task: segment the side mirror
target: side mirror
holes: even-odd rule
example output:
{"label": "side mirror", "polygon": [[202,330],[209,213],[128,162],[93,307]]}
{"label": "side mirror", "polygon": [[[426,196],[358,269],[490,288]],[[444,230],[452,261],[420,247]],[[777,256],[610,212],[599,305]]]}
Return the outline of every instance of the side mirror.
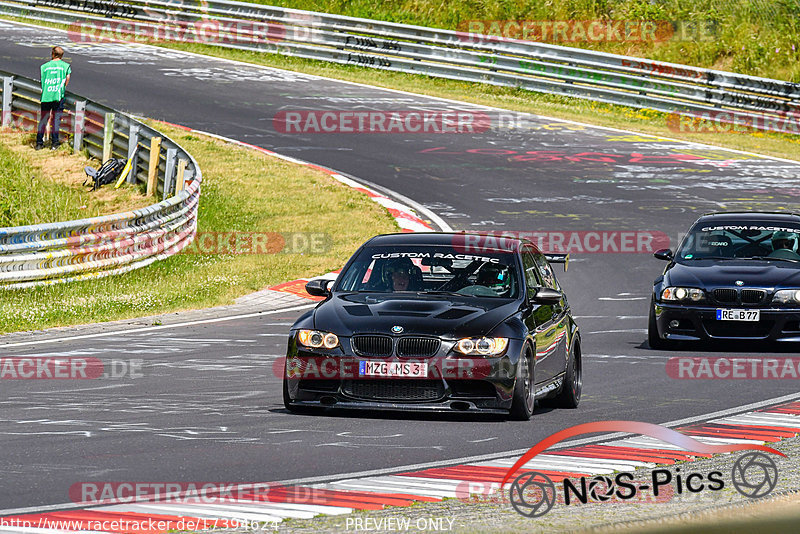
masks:
{"label": "side mirror", "polygon": [[672,261],[674,258],[673,253],[671,249],[661,249],[654,252],[654,257],[661,260],[668,261]]}
{"label": "side mirror", "polygon": [[305,289],[308,294],[313,296],[324,297],[330,296],[331,292],[328,286],[331,280],[325,279],[315,279],[310,281],[305,285]]}
{"label": "side mirror", "polygon": [[563,297],[562,293],[556,290],[548,288],[538,288],[534,294],[530,298],[530,302],[538,304],[556,304],[560,302]]}

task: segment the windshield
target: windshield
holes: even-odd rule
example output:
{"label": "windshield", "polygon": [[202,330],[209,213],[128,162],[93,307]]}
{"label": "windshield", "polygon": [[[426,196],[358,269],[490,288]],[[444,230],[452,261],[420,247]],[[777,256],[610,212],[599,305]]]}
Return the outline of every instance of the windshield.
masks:
{"label": "windshield", "polygon": [[742,221],[723,224],[699,224],[692,228],[678,252],[677,257],[684,260],[697,260],[711,258],[722,259],[751,258],[799,261],[798,244],[800,233],[800,225],[784,222]]}
{"label": "windshield", "polygon": [[509,252],[482,252],[471,254],[450,246],[392,246],[388,247],[368,247],[362,250],[348,268],[340,276],[335,290],[353,292],[412,292],[436,294],[441,292],[476,297],[515,298],[519,295],[519,280],[515,255]]}

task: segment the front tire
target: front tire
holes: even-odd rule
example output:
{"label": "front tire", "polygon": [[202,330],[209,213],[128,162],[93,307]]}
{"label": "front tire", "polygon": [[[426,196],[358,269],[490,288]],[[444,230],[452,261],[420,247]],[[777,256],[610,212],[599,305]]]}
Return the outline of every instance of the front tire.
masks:
{"label": "front tire", "polygon": [[526,348],[523,357],[518,364],[512,403],[509,416],[512,420],[523,421],[529,421],[534,411],[535,401],[535,384],[534,377],[535,361],[532,355],[530,348]]}
{"label": "front tire", "polygon": [[565,374],[564,382],[559,393],[553,400],[553,404],[558,407],[563,408],[574,409],[578,407],[582,392],[582,360],[580,346],[577,340],[570,351],[570,355]]}
{"label": "front tire", "polygon": [[286,409],[288,412],[296,414],[310,414],[314,412],[314,408],[306,406],[299,406],[293,403],[289,394],[288,389],[286,362],[284,368],[284,374],[282,380],[283,398],[283,402]]}
{"label": "front tire", "polygon": [[285,375],[282,381],[283,383],[283,402],[286,409],[290,412],[294,413],[298,413],[301,411],[299,407],[293,404],[289,395],[288,390],[288,384]]}

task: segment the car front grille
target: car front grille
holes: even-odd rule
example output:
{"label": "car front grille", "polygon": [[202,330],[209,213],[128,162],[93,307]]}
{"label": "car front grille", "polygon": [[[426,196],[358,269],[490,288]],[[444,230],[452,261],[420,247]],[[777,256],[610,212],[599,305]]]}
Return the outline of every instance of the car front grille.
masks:
{"label": "car front grille", "polygon": [[764,299],[766,295],[766,291],[757,289],[742,289],[740,294],[741,302],[744,304],[756,304],[761,303]]}
{"label": "car front grille", "polygon": [[393,341],[391,337],[378,335],[358,335],[352,337],[352,344],[354,352],[360,356],[375,357],[387,357],[392,354],[393,346]]}
{"label": "car front grille", "polygon": [[348,380],[343,385],[343,390],[347,395],[357,398],[368,400],[382,400],[415,402],[436,400],[442,398],[444,394],[444,387],[442,382],[437,380],[382,379],[380,380]]}
{"label": "car front grille", "polygon": [[723,288],[721,289],[714,289],[714,297],[716,301],[720,303],[733,304],[737,303],[737,291],[734,289]]}
{"label": "car front grille", "polygon": [[703,323],[706,330],[711,337],[738,338],[767,338],[774,325],[774,321],[744,322],[735,322],[708,320],[704,320]]}
{"label": "car front grille", "polygon": [[435,338],[415,337],[404,337],[399,339],[397,347],[397,355],[405,357],[430,357],[436,354],[440,345],[440,340]]}
{"label": "car front grille", "polygon": [[733,288],[718,288],[713,291],[713,295],[716,302],[722,304],[759,304],[763,303],[767,295],[767,291],[763,289],[742,289],[738,290]]}

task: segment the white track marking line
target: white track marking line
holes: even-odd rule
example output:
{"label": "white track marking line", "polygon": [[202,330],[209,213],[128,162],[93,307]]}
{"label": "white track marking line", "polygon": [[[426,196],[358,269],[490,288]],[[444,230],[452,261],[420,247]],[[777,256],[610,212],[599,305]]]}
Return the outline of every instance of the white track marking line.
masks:
{"label": "white track marking line", "polygon": [[[629,467],[642,466],[655,466],[655,464],[648,464],[645,462],[623,460],[619,459],[564,456],[555,456],[548,454],[537,455],[531,462],[547,462],[559,465],[580,467],[581,466],[606,468],[606,467],[619,470]],[[497,460],[510,466],[517,462],[513,459]]]}
{"label": "white track marking line", "polygon": [[362,482],[380,484],[385,484],[393,486],[422,488],[438,490],[449,490],[457,487],[457,483],[449,479],[430,478],[420,477],[394,476],[387,476],[383,477],[372,477],[364,479],[355,479],[344,482]]}
{"label": "white track marking line", "polygon": [[0,349],[14,347],[56,343],[59,342],[112,336],[117,335],[135,334],[152,331],[196,325],[227,321],[269,315],[286,312],[303,310],[314,307],[318,303],[312,303],[280,309],[207,319],[188,321],[166,325],[151,326],[134,329],[122,330],[90,334],[79,335],[43,340],[12,343],[4,344],[0,344]]}
{"label": "white track marking line", "polygon": [[749,414],[747,414],[740,416],[708,421],[711,423],[732,424],[755,426],[782,426],[788,428],[797,429],[800,433],[800,421],[788,419],[767,417],[761,417]]}
{"label": "white track marking line", "polygon": [[575,456],[562,456],[547,454],[544,457],[551,458],[555,458],[560,459],[566,462],[571,461],[589,465],[595,464],[598,465],[607,465],[616,468],[615,466],[619,465],[632,466],[636,468],[641,467],[654,467],[658,464],[649,462],[621,459],[599,458]]}
{"label": "white track marking line", "polygon": [[335,482],[330,485],[330,489],[340,490],[345,489],[355,491],[367,492],[381,494],[390,493],[403,494],[411,496],[413,501],[413,496],[440,498],[451,498],[457,496],[455,491],[436,490],[427,488],[404,486],[388,487],[384,485],[376,483],[371,484],[354,482],[350,483]]}
{"label": "white track marking line", "polygon": [[[587,465],[579,465],[573,464],[569,465],[540,462],[538,456],[522,466],[521,469],[532,470],[556,471],[570,473],[578,473],[596,475],[609,473],[615,470],[607,466]],[[483,467],[491,467],[510,468],[514,462],[504,462],[499,460],[477,464],[471,464]]]}

